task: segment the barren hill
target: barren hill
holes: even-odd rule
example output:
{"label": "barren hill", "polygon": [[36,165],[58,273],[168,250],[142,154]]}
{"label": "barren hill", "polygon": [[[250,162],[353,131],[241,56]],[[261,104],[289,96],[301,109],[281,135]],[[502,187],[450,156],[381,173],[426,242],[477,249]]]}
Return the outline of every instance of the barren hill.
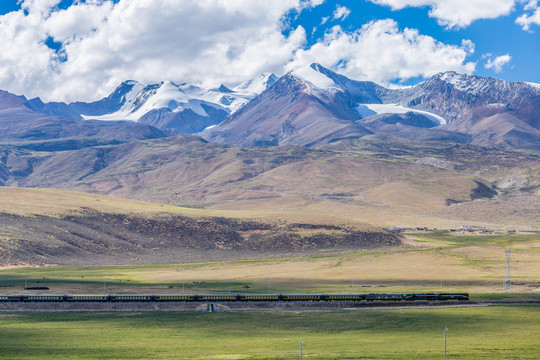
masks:
{"label": "barren hill", "polygon": [[284,222],[267,219],[243,219],[219,216],[202,216],[200,212],[139,202],[131,201],[57,190],[25,190],[4,187],[0,193],[5,200],[0,206],[0,266],[35,265],[72,265],[186,262],[233,259],[258,258],[268,256],[288,256],[319,252],[352,250],[401,245],[400,235],[378,228],[359,224],[305,223]]}

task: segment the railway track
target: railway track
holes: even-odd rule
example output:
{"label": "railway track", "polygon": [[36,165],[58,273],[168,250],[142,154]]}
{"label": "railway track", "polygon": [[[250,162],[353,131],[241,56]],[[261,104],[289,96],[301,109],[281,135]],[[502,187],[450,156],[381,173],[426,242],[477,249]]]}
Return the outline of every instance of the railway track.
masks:
{"label": "railway track", "polygon": [[288,302],[284,301],[258,302],[217,301],[205,302],[105,302],[101,303],[95,302],[64,302],[60,303],[44,302],[8,302],[0,303],[0,313],[29,312],[150,312],[154,311],[173,312],[209,312],[232,311],[317,311],[350,310],[388,309],[421,308],[474,307],[483,306],[510,306],[514,305],[525,306],[540,306],[540,300],[470,300],[468,301],[372,301],[368,302],[362,301],[302,301]]}

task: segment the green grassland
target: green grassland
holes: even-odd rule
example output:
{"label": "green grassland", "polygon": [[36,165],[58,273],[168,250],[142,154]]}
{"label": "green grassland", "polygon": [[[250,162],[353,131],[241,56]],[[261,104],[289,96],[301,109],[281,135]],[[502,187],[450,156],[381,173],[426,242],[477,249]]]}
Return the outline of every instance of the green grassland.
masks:
{"label": "green grassland", "polygon": [[117,313],[113,315],[100,313],[20,314],[0,314],[0,352],[2,358],[17,359],[277,359],[299,359],[299,340],[303,338],[303,354],[305,359],[442,359],[444,344],[443,337],[445,325],[449,328],[447,358],[464,360],[493,359],[531,359],[540,359],[540,307],[487,307],[467,308],[379,310],[326,312],[259,312],[237,313]]}

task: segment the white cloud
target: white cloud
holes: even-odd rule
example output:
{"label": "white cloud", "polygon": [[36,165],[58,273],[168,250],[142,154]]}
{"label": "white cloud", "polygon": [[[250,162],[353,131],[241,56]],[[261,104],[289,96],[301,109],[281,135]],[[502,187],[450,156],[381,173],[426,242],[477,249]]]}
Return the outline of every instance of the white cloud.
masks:
{"label": "white cloud", "polygon": [[395,21],[389,19],[370,22],[354,33],[346,33],[339,26],[335,26],[325,37],[323,41],[306,50],[300,50],[296,53],[295,60],[288,65],[289,70],[314,62],[318,62],[351,78],[359,80],[370,80],[383,83],[396,80],[405,80],[417,77],[428,77],[440,72],[452,70],[462,73],[471,74],[475,69],[476,63],[467,61],[467,57],[474,52],[474,44],[468,40],[463,41],[461,46],[449,45],[439,42],[431,37],[421,34],[415,29],[406,29],[400,31]]}
{"label": "white cloud", "polygon": [[[214,86],[222,82],[233,85],[267,71],[283,74],[293,67],[316,61],[354,78],[387,81],[432,75],[437,72],[448,70],[471,73],[476,65],[466,60],[474,50],[474,44],[467,41],[458,46],[444,44],[413,29],[398,30],[397,24],[390,20],[371,22],[352,34],[345,32],[339,27],[335,27],[319,42],[308,49],[304,27],[286,28],[289,15],[321,4],[323,0],[149,0],[120,0],[116,3],[102,0],[90,0],[79,2],[65,10],[57,9],[59,0],[26,0],[19,11],[0,16],[0,89],[31,97],[39,96],[48,101],[95,100],[107,95],[122,81],[132,79],[145,83],[155,83],[165,80],[177,82],[197,82],[204,86]],[[49,38],[62,45],[60,53],[48,47]]]}
{"label": "white cloud", "polygon": [[504,65],[508,64],[511,61],[512,57],[508,54],[502,55],[497,57],[493,59],[491,54],[487,54],[486,58],[488,58],[484,66],[485,66],[486,69],[493,69],[496,73],[500,73],[502,70]]}
{"label": "white cloud", "polygon": [[30,12],[34,14],[40,14],[42,15],[47,13],[61,2],[61,0],[25,0],[23,1],[19,0],[21,3],[21,8]]}
{"label": "white cloud", "polygon": [[474,21],[480,19],[493,19],[510,13],[515,5],[516,0],[368,0],[374,3],[389,6],[396,10],[408,7],[422,7],[426,6],[431,8],[429,15],[437,19],[440,24],[451,28],[455,27],[460,28],[468,26]]}
{"label": "white cloud", "polygon": [[516,19],[516,23],[522,26],[522,29],[526,31],[531,31],[531,25],[540,25],[540,6],[537,0],[530,0],[523,9],[531,11],[530,13],[525,13],[520,16]]}
{"label": "white cloud", "polygon": [[101,4],[89,2],[73,6],[65,10],[54,11],[45,22],[45,29],[57,42],[71,42],[88,36],[97,29],[106,24],[107,18],[111,12],[113,4],[109,2]]}
{"label": "white cloud", "polygon": [[[123,80],[132,79],[147,83],[169,80],[180,82],[200,81],[206,85],[218,81],[233,82],[255,76],[264,71],[281,71],[297,49],[305,45],[306,37],[304,29],[300,26],[283,35],[284,16],[292,11],[300,11],[320,4],[323,0],[257,0],[121,0],[115,5],[111,1],[93,0],[78,2],[65,10],[56,9],[59,0],[26,0],[19,11],[0,16],[0,88],[29,96],[41,96],[48,100],[96,99],[107,94]],[[50,37],[63,44],[62,50],[67,58],[63,59],[44,43]]]}
{"label": "white cloud", "polygon": [[343,20],[347,18],[350,15],[351,11],[351,10],[344,6],[337,5],[336,9],[333,13],[333,19],[335,20],[339,20],[339,19]]}
{"label": "white cloud", "polygon": [[533,10],[537,8],[538,6],[538,0],[532,0],[526,1],[528,0],[521,0],[526,2],[528,3],[524,6],[524,10]]}

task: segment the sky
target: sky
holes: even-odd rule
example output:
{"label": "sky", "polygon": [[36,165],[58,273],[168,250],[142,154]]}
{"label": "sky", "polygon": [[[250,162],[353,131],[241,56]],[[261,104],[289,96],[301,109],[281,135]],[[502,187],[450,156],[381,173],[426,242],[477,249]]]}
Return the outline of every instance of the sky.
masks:
{"label": "sky", "polygon": [[233,86],[267,71],[282,75],[296,68],[315,62],[355,80],[371,80],[383,85],[394,86],[415,84],[440,72],[449,71],[474,75],[495,77],[511,81],[540,82],[540,0],[179,0],[0,0],[0,89],[31,98],[39,96],[46,101],[92,101],[107,96],[124,80],[136,80],[144,84],[172,81],[176,83],[192,83],[206,87],[222,84]]}

